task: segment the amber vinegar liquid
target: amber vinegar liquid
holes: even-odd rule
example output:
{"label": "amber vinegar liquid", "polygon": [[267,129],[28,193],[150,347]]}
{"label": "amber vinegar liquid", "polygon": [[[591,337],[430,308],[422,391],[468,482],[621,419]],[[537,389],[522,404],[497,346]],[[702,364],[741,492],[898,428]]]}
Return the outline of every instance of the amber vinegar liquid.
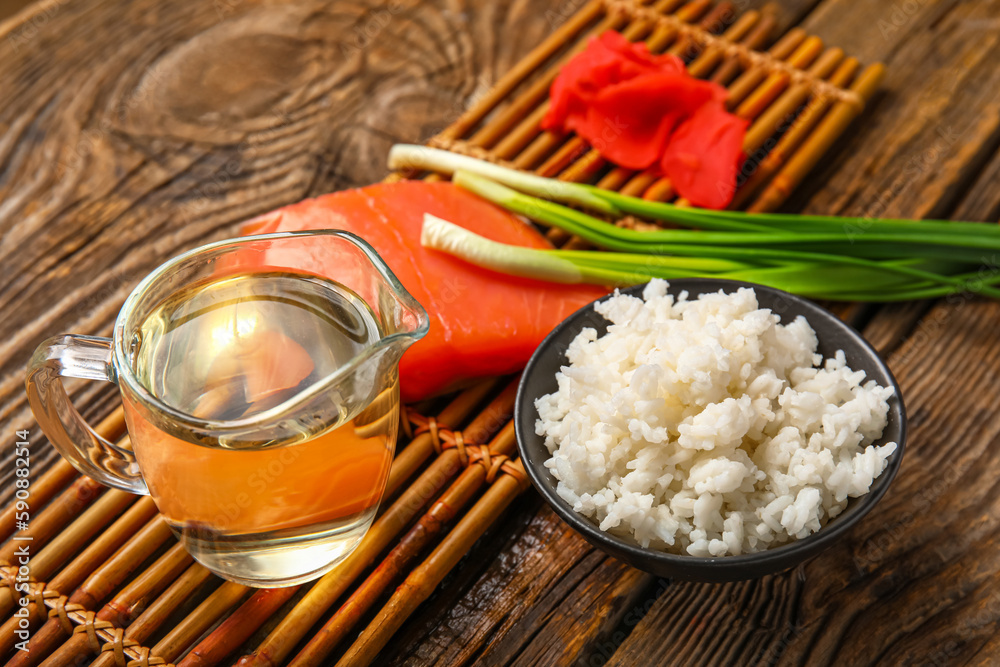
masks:
{"label": "amber vinegar liquid", "polygon": [[[251,272],[204,280],[178,291],[153,310],[140,326],[131,343],[131,368],[145,389],[165,406],[205,425],[199,432],[174,427],[168,418],[153,418],[125,395],[126,421],[143,476],[162,515],[195,558],[214,569],[235,573],[231,578],[245,584],[291,585],[317,576],[353,550],[373,520],[388,475],[398,422],[398,385],[393,370],[356,379],[344,401],[331,400],[336,412],[295,419],[294,408],[302,393],[317,388],[344,392],[343,383],[325,381],[379,340],[382,334],[373,313],[357,295],[342,285],[323,278],[283,272]],[[275,413],[284,419],[280,438],[269,430],[256,435],[254,428],[213,430],[212,424],[268,422]]]}

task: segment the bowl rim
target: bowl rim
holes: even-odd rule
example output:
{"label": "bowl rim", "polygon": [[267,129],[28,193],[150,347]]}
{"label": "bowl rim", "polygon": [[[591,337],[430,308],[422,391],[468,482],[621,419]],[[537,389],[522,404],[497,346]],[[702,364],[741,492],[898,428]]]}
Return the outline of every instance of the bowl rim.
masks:
{"label": "bowl rim", "polygon": [[[720,288],[700,290],[697,295],[747,287],[793,301],[808,313],[804,314],[819,339],[818,320],[821,328],[832,327],[838,329],[859,344],[889,381],[895,392],[889,401],[894,401],[899,411],[897,449],[890,455],[885,469],[877,478],[878,488],[852,499],[858,502],[850,516],[844,516],[844,520],[823,526],[811,535],[761,551],[736,555],[708,557],[671,553],[641,546],[616,535],[601,530],[587,517],[573,510],[543,479],[543,475],[552,476],[541,461],[533,461],[527,449],[526,437],[539,438],[535,433],[525,434],[522,416],[525,409],[535,410],[533,398],[530,406],[524,406],[533,372],[545,355],[546,351],[598,303],[606,300],[619,293],[640,296],[648,283],[616,290],[585,305],[560,322],[541,342],[527,363],[519,381],[514,407],[514,420],[517,448],[531,483],[557,515],[594,544],[606,544],[635,561],[653,559],[658,563],[684,569],[743,570],[749,567],[776,566],[800,556],[804,558],[823,549],[852,528],[878,503],[888,490],[900,467],[905,446],[907,423],[905,405],[897,380],[877,350],[853,327],[809,299],[778,289],[750,282],[712,278],[677,278],[669,281],[668,293],[677,294],[695,289],[688,284],[709,284]],[[890,402],[890,414],[895,405]]]}

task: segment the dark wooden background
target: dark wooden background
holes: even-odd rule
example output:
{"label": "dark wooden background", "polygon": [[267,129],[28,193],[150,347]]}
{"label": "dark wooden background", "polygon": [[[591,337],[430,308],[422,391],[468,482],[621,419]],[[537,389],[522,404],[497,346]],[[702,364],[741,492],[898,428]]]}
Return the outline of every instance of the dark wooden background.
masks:
{"label": "dark wooden background", "polygon": [[31,4],[30,0],[0,0],[0,20],[6,19]]}
{"label": "dark wooden background", "polygon": [[[583,1],[579,0],[279,1],[49,0],[0,25],[0,447],[5,457],[3,488],[10,494],[10,453],[18,428],[42,441],[23,397],[23,366],[41,339],[63,331],[107,335],[119,306],[136,282],[161,261],[184,249],[232,235],[239,220],[305,197],[381,179],[391,143],[424,140],[446,125]],[[1000,417],[1000,304],[956,294],[942,301],[853,309],[851,319],[887,357],[903,388],[910,417],[910,439],[901,472],[885,500],[843,543],[793,572],[744,583],[709,585],[655,580],[591,549],[530,494],[519,501],[387,647],[383,664],[586,665],[735,664],[1000,664]],[[866,62],[882,60],[889,66],[882,93],[785,208],[809,212],[996,220],[1000,214],[1000,1],[910,0],[883,2],[783,0],[774,6],[783,28],[797,23]],[[72,384],[79,405],[94,419],[110,411],[117,396],[111,386]],[[997,256],[983,256],[983,272],[999,271]],[[757,0],[736,0],[739,9],[758,8]],[[32,461],[39,473],[50,456]]]}

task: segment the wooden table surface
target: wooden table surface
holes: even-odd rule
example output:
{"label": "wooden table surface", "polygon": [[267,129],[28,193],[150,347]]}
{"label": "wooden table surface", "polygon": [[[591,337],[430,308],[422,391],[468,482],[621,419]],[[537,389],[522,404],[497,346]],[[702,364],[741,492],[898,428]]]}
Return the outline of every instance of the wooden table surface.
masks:
{"label": "wooden table surface", "polygon": [[[107,335],[122,300],[144,274],[181,250],[233,235],[240,220],[302,198],[381,179],[390,144],[425,140],[453,119],[542,38],[583,3],[579,0],[296,1],[52,0],[35,4],[0,26],[0,437],[5,458],[3,489],[12,491],[10,457],[15,430],[28,429],[41,442],[22,390],[25,361],[38,341],[60,331]],[[714,585],[658,580],[589,548],[530,492],[488,533],[383,653],[379,664],[594,665],[891,664],[1000,665],[1000,417],[1000,304],[963,293],[937,301],[843,310],[887,359],[904,391],[911,430],[902,469],[885,499],[842,543],[792,572],[748,582]],[[797,23],[866,63],[881,60],[889,67],[880,95],[786,206],[787,210],[834,214],[997,220],[1000,215],[1000,1],[912,0],[861,3],[848,0],[783,0],[775,5],[782,29]],[[92,419],[108,413],[117,399],[110,384],[72,384],[76,401]],[[983,272],[1000,271],[997,255],[983,255]],[[33,461],[37,472],[53,459],[51,451]],[[737,0],[740,10],[760,6],[756,0]]]}

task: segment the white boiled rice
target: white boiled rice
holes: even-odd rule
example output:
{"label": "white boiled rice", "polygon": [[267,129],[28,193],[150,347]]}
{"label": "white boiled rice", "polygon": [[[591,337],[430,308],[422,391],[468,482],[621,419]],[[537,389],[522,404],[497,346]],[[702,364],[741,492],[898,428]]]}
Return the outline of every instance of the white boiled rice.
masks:
{"label": "white boiled rice", "polygon": [[595,307],[612,324],[600,339],[593,328],[585,328],[568,347],[568,364],[557,374],[558,391],[537,400],[537,431],[553,456],[545,464],[558,481],[557,493],[578,512],[592,518],[602,530],[632,538],[641,546],[697,556],[720,556],[754,552],[810,535],[846,508],[848,498],[866,494],[897,445],[873,446],[886,425],[889,398],[894,393],[846,366],[842,351],[824,361],[817,352],[817,336],[803,316],[785,325],[770,310],[759,308],[754,290],[745,288],[731,294],[713,293],[688,302],[685,292],[676,300],[666,293],[667,283],[656,279],[645,288],[642,299],[618,294]]}

